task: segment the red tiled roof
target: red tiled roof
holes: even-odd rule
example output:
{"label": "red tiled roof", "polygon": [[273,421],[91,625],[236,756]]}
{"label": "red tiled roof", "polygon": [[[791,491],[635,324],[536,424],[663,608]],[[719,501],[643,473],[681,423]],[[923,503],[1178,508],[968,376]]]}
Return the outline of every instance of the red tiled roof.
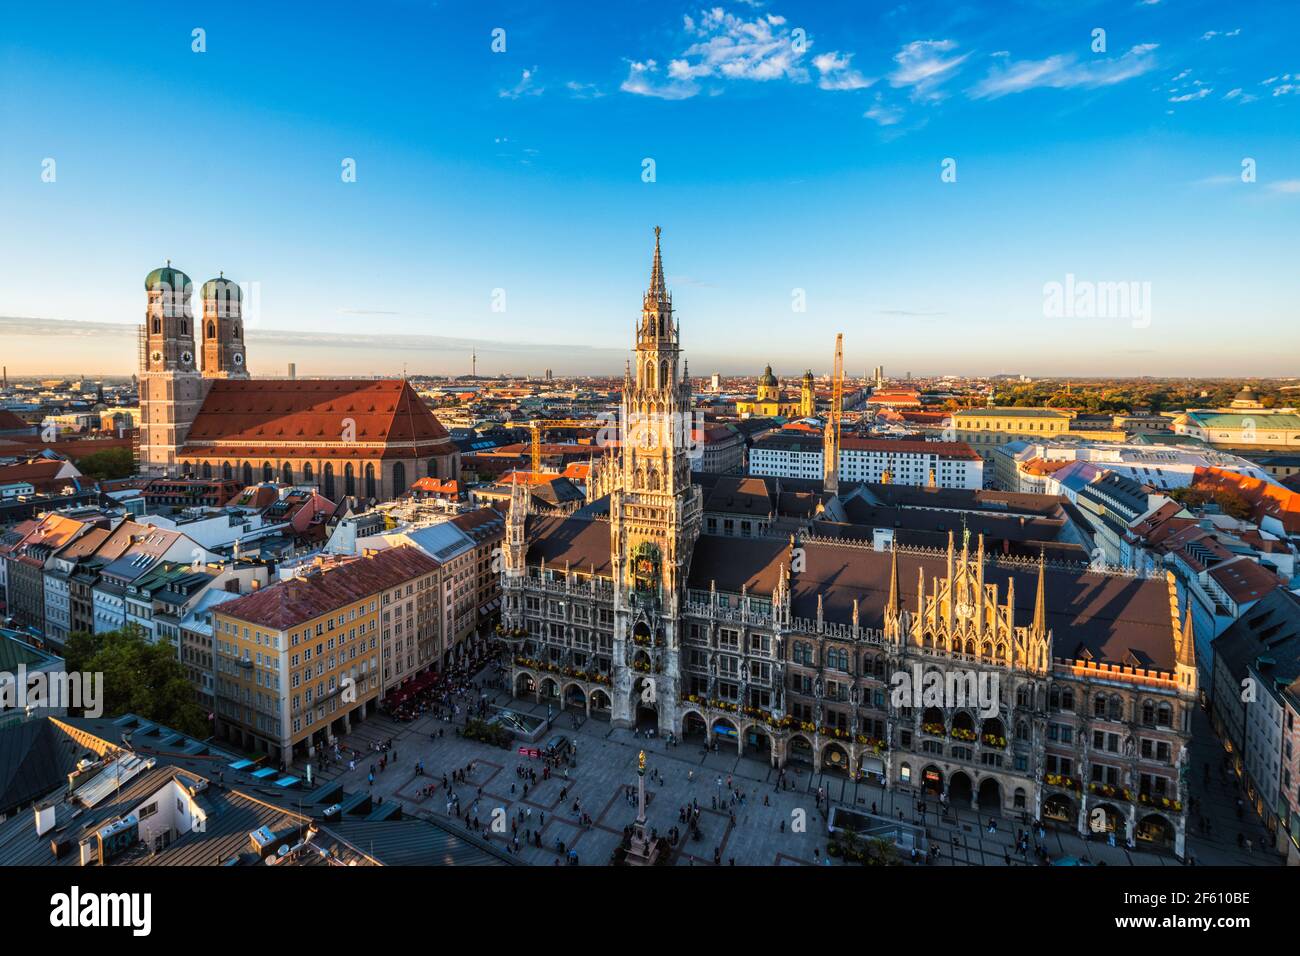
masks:
{"label": "red tiled roof", "polygon": [[1281,522],[1288,534],[1300,533],[1300,494],[1283,486],[1244,474],[1212,467],[1197,467],[1194,474],[1193,487],[1201,489],[1233,491],[1241,495],[1251,505],[1254,521],[1259,522],[1265,517],[1271,517]]}
{"label": "red tiled roof", "polygon": [[432,477],[425,477],[417,480],[410,486],[410,490],[433,493],[452,494],[459,494],[459,482],[453,479],[443,480]]}
{"label": "red tiled roof", "polygon": [[29,462],[0,467],[0,484],[6,484],[18,482],[25,482],[37,484],[52,482],[58,480],[58,472],[71,464],[61,460],[50,460]]}
{"label": "red tiled roof", "polygon": [[[194,457],[292,457],[286,446],[298,446],[329,457],[374,457],[376,445],[399,446],[384,453],[388,457],[415,457],[441,446],[450,449],[449,434],[406,380],[303,380],[279,381],[255,380],[215,380],[189,432],[182,455]],[[345,442],[345,429],[350,433],[350,441]]]}
{"label": "red tiled roof", "polygon": [[1021,467],[1024,472],[1033,475],[1049,475],[1073,462],[1065,460],[1051,460],[1039,458],[1033,458],[1023,463]]}
{"label": "red tiled roof", "polygon": [[284,630],[437,570],[441,564],[414,547],[400,546],[342,562],[262,589],[220,605],[215,613],[261,627]]}
{"label": "red tiled roof", "polygon": [[1248,603],[1258,599],[1268,592],[1281,585],[1281,581],[1255,561],[1246,558],[1242,558],[1210,569],[1209,574],[1232,600],[1238,604]]}
{"label": "red tiled roof", "polygon": [[13,431],[30,431],[36,427],[22,419],[13,413],[5,409],[0,409],[0,432]]}

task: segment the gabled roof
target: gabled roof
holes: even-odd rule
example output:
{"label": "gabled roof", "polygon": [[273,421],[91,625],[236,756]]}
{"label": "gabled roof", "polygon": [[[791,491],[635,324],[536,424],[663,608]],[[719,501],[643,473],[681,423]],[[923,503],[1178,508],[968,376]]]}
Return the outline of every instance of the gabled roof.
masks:
{"label": "gabled roof", "polygon": [[398,445],[414,454],[411,446],[418,446],[422,452],[444,443],[450,448],[449,434],[406,380],[298,380],[274,381],[260,380],[215,380],[187,435],[186,456],[225,448],[270,457],[286,444],[315,445],[342,441],[344,422],[350,420],[351,445],[359,452],[372,445]]}
{"label": "gabled roof", "polygon": [[45,796],[65,781],[84,751],[60,728],[49,720],[37,719],[0,728],[0,814]]}
{"label": "gabled roof", "polygon": [[301,623],[438,569],[439,564],[415,547],[397,547],[342,562],[260,589],[221,606],[218,613],[254,625],[277,630],[289,629]]}
{"label": "gabled roof", "polygon": [[[1176,662],[1167,583],[1162,579],[1146,579],[1106,573],[1048,567],[1044,576],[1048,625],[1054,635],[1054,656],[1074,660],[1086,652],[1093,660],[1121,664],[1133,658],[1143,662],[1140,666],[1172,671]],[[814,620],[820,595],[826,621],[850,624],[854,599],[858,599],[860,625],[880,629],[890,584],[891,552],[821,541],[804,541],[805,570],[790,577],[793,615]],[[788,541],[705,535],[699,537],[690,566],[689,587],[707,592],[713,582],[719,590],[768,597],[774,592],[781,564],[791,564]],[[984,579],[999,588],[999,600],[1005,603],[1008,578],[1015,581],[1016,623],[1028,624],[1033,616],[1038,573],[1037,562],[988,563]],[[936,551],[924,554],[898,552],[902,605],[915,614],[918,569],[923,569],[927,583],[946,574],[945,555]]]}

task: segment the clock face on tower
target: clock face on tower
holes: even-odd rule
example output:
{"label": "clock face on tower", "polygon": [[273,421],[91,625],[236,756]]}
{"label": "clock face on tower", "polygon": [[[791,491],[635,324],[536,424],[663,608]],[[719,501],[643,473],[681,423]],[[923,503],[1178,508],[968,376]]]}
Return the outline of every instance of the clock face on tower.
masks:
{"label": "clock face on tower", "polygon": [[237,366],[243,365],[243,357],[242,353],[237,352],[233,354],[232,359],[233,363]]}
{"label": "clock face on tower", "polygon": [[163,355],[161,351],[154,351],[151,355],[151,361],[156,364],[161,363],[163,359]]}
{"label": "clock face on tower", "polygon": [[183,365],[187,365],[191,364],[193,358],[192,353],[188,351],[183,351],[180,357],[180,360]]}

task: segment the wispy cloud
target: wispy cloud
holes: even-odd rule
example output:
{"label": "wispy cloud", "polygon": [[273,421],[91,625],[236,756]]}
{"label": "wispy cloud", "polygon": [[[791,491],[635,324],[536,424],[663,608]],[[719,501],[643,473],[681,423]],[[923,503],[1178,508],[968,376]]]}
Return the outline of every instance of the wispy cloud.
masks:
{"label": "wispy cloud", "polygon": [[1241,28],[1237,28],[1230,31],[1224,32],[1211,30],[1204,33],[1201,38],[1204,42],[1218,37],[1235,37],[1241,34]]}
{"label": "wispy cloud", "polygon": [[517,99],[523,96],[540,95],[545,88],[536,84],[536,67],[522,70],[520,81],[512,88],[499,90],[500,98]]}
{"label": "wispy cloud", "polygon": [[909,88],[914,100],[938,100],[946,96],[939,88],[971,54],[949,55],[958,45],[951,39],[936,40],[930,39],[913,41],[903,46],[894,56],[896,68],[889,76],[890,84],[896,88]]}
{"label": "wispy cloud", "polygon": [[1092,89],[1114,85],[1144,74],[1155,68],[1157,43],[1146,43],[1134,46],[1121,56],[1080,62],[1075,54],[1059,54],[1040,60],[1017,61],[992,70],[987,76],[967,92],[974,99],[994,98],[1039,88],[1069,89],[1074,88]]}
{"label": "wispy cloud", "polygon": [[575,99],[592,99],[599,98],[605,95],[603,91],[595,84],[575,81],[570,81],[565,84],[565,88],[569,91],[571,97]]}
{"label": "wispy cloud", "polygon": [[877,81],[873,78],[867,78],[850,65],[854,54],[841,54],[838,50],[813,57],[813,64],[820,75],[818,85],[823,90],[853,90],[867,88]]}
{"label": "wispy cloud", "polygon": [[1272,191],[1287,194],[1296,194],[1300,195],[1300,179],[1293,179],[1274,182],[1269,184],[1268,188]]}
{"label": "wispy cloud", "polygon": [[903,116],[903,110],[899,107],[886,103],[882,95],[878,93],[872,106],[864,113],[864,117],[872,120],[881,126],[891,126],[899,123]]}

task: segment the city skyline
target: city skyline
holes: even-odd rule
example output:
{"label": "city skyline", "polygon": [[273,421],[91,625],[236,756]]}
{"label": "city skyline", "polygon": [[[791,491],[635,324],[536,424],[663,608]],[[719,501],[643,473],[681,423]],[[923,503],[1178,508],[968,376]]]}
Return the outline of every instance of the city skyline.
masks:
{"label": "city skyline", "polygon": [[[1300,290],[1286,259],[1300,208],[1300,151],[1287,135],[1300,89],[1285,57],[1298,24],[1265,9],[1222,13],[1209,4],[1095,4],[1069,14],[1028,7],[1014,22],[971,7],[949,14],[895,8],[846,19],[807,4],[737,3],[716,7],[638,4],[630,11],[477,10],[394,4],[406,30],[359,21],[338,41],[336,7],[312,22],[275,11],[123,21],[104,13],[57,25],[24,10],[2,49],[15,87],[7,107],[15,134],[2,159],[10,214],[30,227],[0,240],[12,276],[0,291],[1,330],[10,374],[130,374],[144,273],[169,258],[198,284],[220,272],[258,291],[247,317],[254,375],[278,375],[293,360],[302,374],[466,374],[475,348],[481,374],[618,374],[651,224],[662,224],[673,248],[667,277],[698,374],[828,368],[835,332],[844,331],[849,368],[957,374],[1240,376],[1289,374],[1300,335],[1288,308]],[[1052,314],[1048,286],[1079,281],[1144,289],[1136,314]],[[1248,324],[1269,329],[1270,348],[1226,330]]]}

